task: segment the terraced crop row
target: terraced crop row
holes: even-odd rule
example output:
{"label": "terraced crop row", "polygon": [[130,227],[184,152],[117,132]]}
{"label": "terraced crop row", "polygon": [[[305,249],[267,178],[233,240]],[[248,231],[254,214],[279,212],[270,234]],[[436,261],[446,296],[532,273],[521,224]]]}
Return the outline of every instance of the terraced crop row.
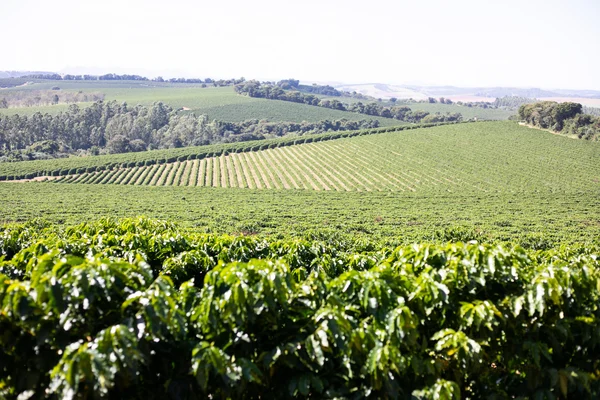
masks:
{"label": "terraced crop row", "polygon": [[311,190],[415,192],[419,191],[480,192],[548,190],[557,191],[600,189],[600,148],[599,144],[574,141],[508,123],[446,126],[424,130],[399,132],[283,147],[253,152],[237,153],[198,160],[191,160],[165,164],[108,170],[63,177],[53,181],[67,183],[172,186],[197,186],[262,189],[302,189]]}

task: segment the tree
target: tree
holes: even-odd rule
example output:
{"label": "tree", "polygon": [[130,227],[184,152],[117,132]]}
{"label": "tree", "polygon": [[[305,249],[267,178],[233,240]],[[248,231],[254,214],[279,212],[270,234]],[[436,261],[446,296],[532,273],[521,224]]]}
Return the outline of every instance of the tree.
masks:
{"label": "tree", "polygon": [[130,143],[128,139],[122,135],[117,135],[110,140],[107,144],[108,151],[112,154],[124,153],[130,151]]}
{"label": "tree", "polygon": [[555,121],[554,130],[561,131],[564,125],[564,120],[575,117],[578,114],[582,114],[582,105],[578,103],[567,102],[557,104],[553,109],[552,114]]}

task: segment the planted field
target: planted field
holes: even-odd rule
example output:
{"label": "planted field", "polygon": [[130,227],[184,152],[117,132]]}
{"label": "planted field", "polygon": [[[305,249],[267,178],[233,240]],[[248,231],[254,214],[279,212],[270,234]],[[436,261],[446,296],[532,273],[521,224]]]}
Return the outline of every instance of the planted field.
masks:
{"label": "planted field", "polygon": [[8,162],[0,163],[0,180],[28,179],[48,175],[54,176],[67,175],[89,171],[103,170],[117,166],[127,167],[194,159],[199,159],[227,153],[254,151],[262,149],[285,146],[308,142],[332,140],[344,137],[377,134],[388,131],[415,129],[422,127],[434,126],[436,124],[425,124],[421,125],[409,125],[361,130],[332,132],[317,134],[309,134],[302,136],[288,135],[278,138],[255,141],[248,141],[176,148],[129,153],[114,154],[90,157],[73,157],[56,159],[21,162]]}
{"label": "planted field", "polygon": [[386,248],[362,241],[346,241],[324,237],[285,240],[193,234],[182,232],[169,222],[141,219],[88,221],[62,230],[36,222],[0,229],[0,357],[1,397],[66,399],[119,398],[152,399],[179,398],[266,399],[324,398],[443,399],[523,398],[596,399],[600,394],[598,353],[600,265],[597,248],[576,247],[545,251],[471,243],[438,245],[424,244]]}
{"label": "planted field", "polygon": [[184,186],[204,186],[259,189],[295,189],[337,191],[445,192],[449,193],[556,192],[600,191],[600,144],[565,139],[545,132],[531,130],[511,122],[478,124],[462,124],[379,134],[275,148],[259,151],[235,153],[197,160],[190,160],[156,166],[142,166],[131,168],[117,168],[60,177],[51,181],[57,183],[101,183],[125,185]]}
{"label": "planted field", "polygon": [[464,119],[469,119],[476,118],[482,120],[506,120],[511,116],[516,114],[516,111],[505,110],[501,109],[494,109],[490,108],[486,109],[479,107],[472,107],[462,106],[455,104],[427,103],[413,103],[406,105],[414,111],[420,110],[428,112],[431,114],[439,113],[443,114],[450,113],[461,113]]}
{"label": "planted field", "polygon": [[[385,101],[382,105],[390,106],[394,105],[401,106],[405,106],[410,108],[414,111],[425,111],[434,114],[460,113],[465,120],[475,118],[482,120],[506,120],[511,116],[517,114],[516,110],[512,111],[508,110],[488,108],[461,106],[457,104],[427,103],[414,103],[408,104]],[[317,97],[330,100],[334,99],[347,104],[360,102],[367,103],[372,101],[350,97],[317,95]]]}
{"label": "planted field", "polygon": [[[202,114],[221,121],[239,122],[251,119],[263,119],[273,122],[314,122],[326,120],[378,120],[382,126],[402,125],[403,122],[387,118],[371,117],[367,115],[341,111],[282,101],[261,99],[238,95],[234,92],[233,87],[211,87],[203,88],[199,85],[183,84],[161,84],[153,82],[134,82],[87,81],[82,82],[54,81],[27,85],[25,90],[47,90],[56,85],[63,90],[71,91],[100,92],[105,93],[105,101],[114,100],[121,102],[126,102],[130,105],[150,105],[158,100],[176,109],[184,107],[185,112],[192,112],[198,115]],[[0,114],[10,115],[15,114],[31,115],[36,112],[49,113],[56,113],[67,110],[68,105],[60,104],[53,106],[0,109]],[[79,107],[85,107],[87,103],[80,103]],[[15,88],[10,90],[20,90]]]}
{"label": "planted field", "polygon": [[[392,244],[408,243],[416,241],[477,240],[496,242],[513,241],[526,247],[545,248],[563,243],[572,243],[596,241],[600,238],[600,198],[595,191],[568,193],[537,192],[521,193],[487,193],[472,191],[463,193],[383,192],[346,192],[303,190],[241,190],[210,187],[110,185],[25,183],[0,183],[0,222],[27,221],[38,217],[59,224],[73,224],[105,216],[127,217],[140,215],[177,221],[186,227],[195,231],[235,234],[255,234],[272,237],[298,237],[310,232],[326,232],[338,236],[360,237]],[[137,179],[148,179],[141,174]]]}

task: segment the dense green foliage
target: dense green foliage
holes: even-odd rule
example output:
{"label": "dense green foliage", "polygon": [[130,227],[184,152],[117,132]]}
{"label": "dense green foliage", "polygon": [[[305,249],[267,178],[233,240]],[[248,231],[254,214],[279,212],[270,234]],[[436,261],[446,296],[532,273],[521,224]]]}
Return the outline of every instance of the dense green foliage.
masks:
{"label": "dense green foliage", "polygon": [[187,228],[197,231],[224,234],[242,234],[281,238],[298,237],[310,231],[333,233],[349,237],[358,237],[393,245],[422,241],[467,240],[475,239],[495,243],[514,242],[528,248],[545,249],[563,244],[598,243],[600,236],[600,198],[596,191],[564,193],[550,191],[538,194],[535,190],[514,193],[458,192],[423,193],[403,192],[348,192],[293,190],[261,190],[202,187],[59,184],[33,183],[0,183],[0,213],[3,222],[16,221],[22,222],[41,217],[57,224],[74,224],[107,216],[125,217],[139,215],[176,221]]}
{"label": "dense green foliage", "polygon": [[[128,107],[126,103],[118,104],[114,101],[106,102],[99,101],[86,108],[81,109],[76,105],[71,105],[67,112],[54,115],[37,113],[29,118],[16,114],[10,117],[0,117],[0,154],[6,154],[0,161],[16,161],[51,158],[52,154],[32,150],[36,143],[51,140],[59,145],[62,154],[94,148],[96,154],[100,151],[112,153],[122,153],[161,148],[173,148],[203,145],[222,142],[233,142],[253,140],[284,136],[291,133],[302,134],[332,131],[365,129],[378,127],[378,121],[324,121],[317,123],[269,123],[265,121],[253,120],[240,123],[211,121],[205,116],[197,117],[193,114],[179,114],[170,107],[159,101],[150,107],[140,106]],[[16,93],[37,93],[29,91]]]}
{"label": "dense green foliage", "polygon": [[463,120],[459,113],[442,115],[429,115],[429,113],[421,111],[413,111],[409,108],[404,106],[393,106],[389,107],[373,102],[364,104],[360,102],[345,103],[336,99],[322,99],[313,94],[306,94],[299,91],[291,91],[282,89],[288,85],[281,86],[274,84],[261,83],[257,81],[248,81],[235,85],[236,92],[251,97],[263,98],[275,100],[280,100],[311,105],[326,108],[387,118],[391,118],[407,122],[422,122],[426,123],[437,122],[450,122]]}
{"label": "dense green foliage", "polygon": [[582,105],[578,103],[558,103],[550,101],[544,101],[531,104],[524,104],[519,109],[519,117],[526,122],[534,126],[570,135],[575,135],[579,138],[590,140],[598,140],[600,137],[600,117],[596,117],[591,115],[582,113]]}
{"label": "dense green foliage", "polygon": [[600,393],[599,369],[600,298],[600,264],[596,250],[579,248],[534,252],[479,244],[417,245],[381,249],[364,242],[346,242],[330,238],[311,238],[288,241],[271,241],[242,237],[182,234],[174,226],[163,221],[106,219],[57,231],[36,223],[6,228],[0,235],[0,251],[5,259],[0,265],[0,389],[7,397],[46,398],[263,398],[276,392],[279,398],[355,398],[480,399],[597,397]]}

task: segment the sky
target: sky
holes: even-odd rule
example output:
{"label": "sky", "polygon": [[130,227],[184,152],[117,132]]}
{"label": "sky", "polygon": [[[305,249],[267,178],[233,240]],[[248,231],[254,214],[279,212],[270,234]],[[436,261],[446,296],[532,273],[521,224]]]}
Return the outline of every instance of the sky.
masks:
{"label": "sky", "polygon": [[173,1],[137,0],[0,0],[0,70],[38,70],[62,72],[117,73],[135,73],[150,77],[238,78],[272,80],[289,78],[318,82],[412,84],[467,86],[505,86],[600,90],[600,0],[494,0],[385,0],[287,0],[177,0]]}

